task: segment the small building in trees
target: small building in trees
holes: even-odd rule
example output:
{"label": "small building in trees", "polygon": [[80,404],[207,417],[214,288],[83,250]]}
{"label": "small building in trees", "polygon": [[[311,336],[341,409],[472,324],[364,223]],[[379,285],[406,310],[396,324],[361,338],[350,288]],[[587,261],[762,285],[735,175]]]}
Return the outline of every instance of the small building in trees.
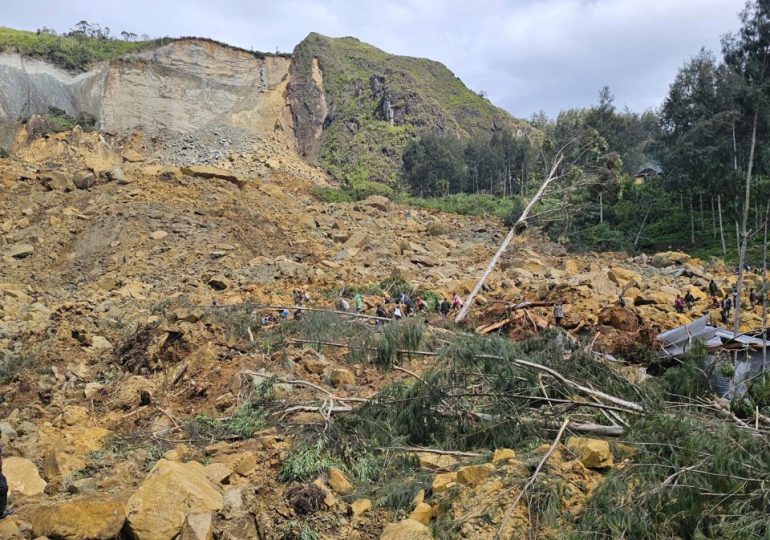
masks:
{"label": "small building in trees", "polygon": [[637,172],[634,176],[634,184],[640,185],[645,183],[648,178],[660,176],[662,173],[662,169],[655,165],[651,164],[646,166]]}

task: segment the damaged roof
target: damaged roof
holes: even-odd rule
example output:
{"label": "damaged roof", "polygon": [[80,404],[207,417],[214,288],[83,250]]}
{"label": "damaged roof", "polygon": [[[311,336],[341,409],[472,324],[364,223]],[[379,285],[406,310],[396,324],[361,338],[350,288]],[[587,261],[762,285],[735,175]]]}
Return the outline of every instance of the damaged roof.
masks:
{"label": "damaged roof", "polygon": [[727,329],[709,325],[709,315],[705,315],[690,323],[661,333],[656,338],[662,346],[664,352],[669,356],[680,356],[687,352],[695,341],[704,341],[708,349],[713,351],[722,348],[743,348],[748,347],[761,349],[766,343],[763,339],[744,334],[737,334]]}

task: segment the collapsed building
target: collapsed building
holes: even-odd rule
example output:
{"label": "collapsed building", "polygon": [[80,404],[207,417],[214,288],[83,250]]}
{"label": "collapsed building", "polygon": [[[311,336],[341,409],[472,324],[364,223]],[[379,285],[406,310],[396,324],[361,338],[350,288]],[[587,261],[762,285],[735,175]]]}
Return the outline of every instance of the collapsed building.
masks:
{"label": "collapsed building", "polygon": [[[703,366],[707,371],[712,389],[719,395],[728,399],[745,392],[747,381],[765,371],[767,367],[767,342],[764,330],[738,334],[724,328],[709,325],[709,314],[685,325],[663,332],[655,337],[661,349],[661,356],[668,358],[681,358],[699,342],[704,344],[708,352]],[[721,369],[721,365],[733,365],[734,369]]]}

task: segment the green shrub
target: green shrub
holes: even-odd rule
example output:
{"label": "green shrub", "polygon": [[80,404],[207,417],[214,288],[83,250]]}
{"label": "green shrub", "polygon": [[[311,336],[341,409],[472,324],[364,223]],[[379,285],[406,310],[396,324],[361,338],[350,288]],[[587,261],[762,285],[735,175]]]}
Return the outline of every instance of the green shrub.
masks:
{"label": "green shrub", "polygon": [[238,304],[227,305],[214,307],[210,311],[212,318],[222,327],[229,338],[244,340],[250,340],[249,329],[252,329],[252,335],[257,331],[260,325],[256,315],[257,304],[248,301]]}
{"label": "green shrub", "polygon": [[756,404],[751,396],[744,394],[744,395],[733,398],[730,403],[730,409],[736,416],[743,419],[752,418],[755,414],[755,410]]}
{"label": "green shrub", "polygon": [[728,378],[732,378],[735,374],[736,370],[735,364],[731,361],[727,360],[729,361],[722,362],[719,366],[718,370],[719,374],[723,376]]}
{"label": "green shrub", "polygon": [[421,199],[416,197],[410,197],[403,200],[408,204],[422,208],[438,210],[447,213],[452,213],[464,215],[493,215],[504,221],[515,215],[517,219],[524,207],[523,199],[519,197],[500,197],[484,194],[472,194],[460,193],[442,197]]}
{"label": "green shrub", "polygon": [[668,369],[662,378],[662,382],[666,392],[673,401],[686,401],[708,395],[712,390],[708,379],[708,373],[702,366],[707,353],[705,345],[702,341],[696,341],[691,350],[683,356],[681,364],[677,367]]}
{"label": "green shrub", "polygon": [[218,419],[202,414],[197,415],[187,421],[185,428],[193,439],[202,440],[229,440],[248,439],[257,431],[264,428],[267,423],[267,413],[256,404],[245,404],[236,410],[230,418]]}
{"label": "green shrub", "polygon": [[278,480],[282,482],[301,481],[307,481],[318,475],[326,472],[330,467],[341,467],[341,463],[332,457],[326,450],[324,444],[318,444],[311,446],[303,446],[291,452],[284,460],[279,470],[278,476]]}
{"label": "green shrub", "polygon": [[748,391],[749,395],[758,407],[763,408],[770,406],[770,373],[765,373],[750,385]]}
{"label": "green shrub", "polygon": [[83,131],[91,131],[95,129],[96,123],[96,118],[91,114],[84,112],[80,112],[74,117],[69,116],[66,112],[55,107],[49,107],[47,114],[43,115],[46,125],[44,133],[57,133],[72,130],[76,125],[80,126]]}

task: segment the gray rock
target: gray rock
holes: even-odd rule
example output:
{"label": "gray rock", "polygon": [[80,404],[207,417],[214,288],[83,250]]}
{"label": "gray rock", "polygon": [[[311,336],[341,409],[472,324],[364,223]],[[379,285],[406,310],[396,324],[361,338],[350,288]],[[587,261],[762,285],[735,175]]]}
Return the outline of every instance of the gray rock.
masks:
{"label": "gray rock", "polygon": [[27,244],[13,244],[7,252],[7,255],[13,258],[20,259],[26,258],[34,253],[34,246]]}
{"label": "gray rock", "polygon": [[74,185],[69,175],[61,171],[52,171],[39,175],[38,178],[45,188],[51,191],[71,191],[74,189]]}
{"label": "gray rock", "polygon": [[0,434],[7,437],[12,439],[18,436],[17,431],[13,428],[9,422],[3,421],[0,424]]}
{"label": "gray rock", "polygon": [[73,179],[75,186],[79,189],[88,189],[92,187],[96,184],[96,177],[94,173],[90,171],[80,171],[75,174]]}

